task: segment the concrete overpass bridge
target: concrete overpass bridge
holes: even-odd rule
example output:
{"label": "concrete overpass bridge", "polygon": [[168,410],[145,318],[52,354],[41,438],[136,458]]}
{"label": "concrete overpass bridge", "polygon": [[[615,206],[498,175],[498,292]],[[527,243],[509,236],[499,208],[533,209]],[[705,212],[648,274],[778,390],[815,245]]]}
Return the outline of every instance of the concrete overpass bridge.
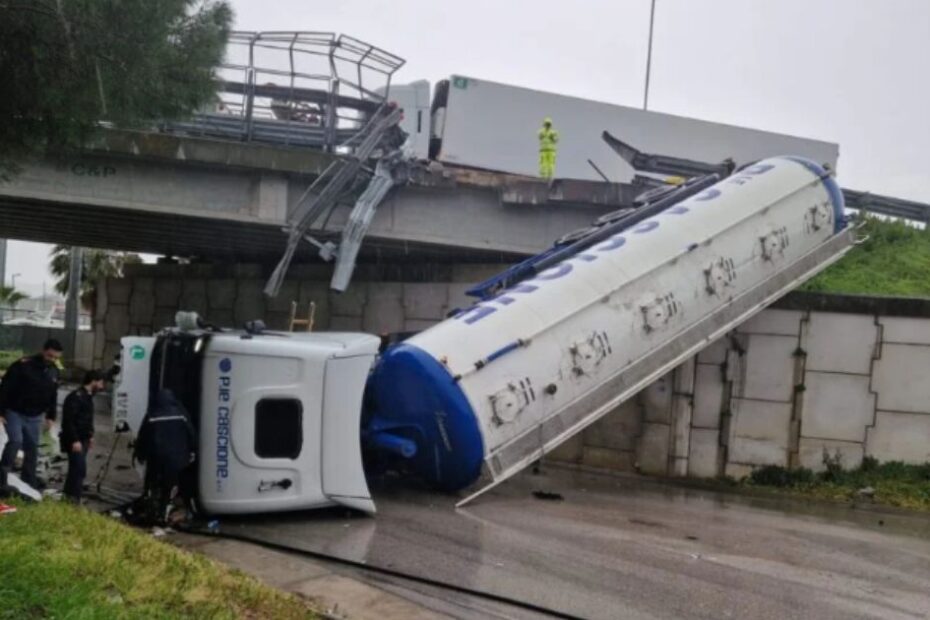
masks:
{"label": "concrete overpass bridge", "polygon": [[[372,174],[355,174],[334,209],[323,207],[307,229],[294,223],[306,218],[308,188],[342,155],[356,153],[368,122],[391,104],[386,98],[393,74],[404,63],[400,57],[350,37],[328,33],[241,33],[231,36],[215,109],[200,110],[193,118],[147,131],[104,130],[82,150],[58,153],[27,164],[21,176],[0,186],[0,238],[6,238],[201,258],[211,262],[275,264],[285,251],[288,228],[322,241],[336,240],[347,226],[352,206]],[[566,180],[547,183],[537,179],[443,166],[434,160],[390,192],[374,213],[359,256],[361,262],[511,262],[544,250],[565,233],[586,228],[601,215],[633,203],[633,198],[650,183],[640,176],[630,184]],[[927,206],[847,190],[848,205],[926,221]],[[694,162],[676,160],[660,172],[690,176],[703,170],[690,167]],[[300,240],[296,258],[303,262],[319,262],[317,247]],[[645,156],[643,170],[651,170],[669,158]],[[370,173],[376,150],[359,167]]]}
{"label": "concrete overpass bridge", "polygon": [[[42,242],[197,257],[216,261],[272,263],[280,257],[286,238],[282,228],[308,186],[336,156],[307,148],[244,143],[158,132],[106,130],[84,150],[55,154],[26,165],[17,178],[0,186],[0,237]],[[413,184],[397,188],[378,209],[364,245],[362,260],[406,260],[505,261],[542,251],[563,234],[584,227],[599,216],[630,200],[631,186],[564,181],[549,185],[540,181],[473,171],[432,170]],[[350,196],[313,235],[324,238],[338,236],[353,201]],[[304,243],[297,258],[317,261],[315,247]]]}

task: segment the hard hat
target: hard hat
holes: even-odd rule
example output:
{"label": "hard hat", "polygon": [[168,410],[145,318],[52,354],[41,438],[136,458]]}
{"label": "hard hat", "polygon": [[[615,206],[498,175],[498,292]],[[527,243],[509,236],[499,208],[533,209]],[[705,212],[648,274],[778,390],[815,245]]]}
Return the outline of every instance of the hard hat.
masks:
{"label": "hard hat", "polygon": [[544,125],[550,125],[552,124],[552,120],[550,117],[546,117],[543,122]]}

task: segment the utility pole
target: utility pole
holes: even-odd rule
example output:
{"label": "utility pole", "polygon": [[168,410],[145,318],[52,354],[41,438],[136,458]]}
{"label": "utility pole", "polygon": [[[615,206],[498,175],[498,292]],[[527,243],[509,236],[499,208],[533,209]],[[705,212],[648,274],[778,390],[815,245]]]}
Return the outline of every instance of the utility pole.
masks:
{"label": "utility pole", "polygon": [[654,23],[656,4],[656,0],[651,0],[651,4],[648,41],[644,96],[643,110],[648,110],[648,102],[651,71],[651,65],[653,41]]}
{"label": "utility pole", "polygon": [[6,280],[6,267],[7,245],[7,240],[0,237],[0,287],[5,286]]}
{"label": "utility pole", "polygon": [[70,252],[69,276],[68,281],[68,292],[66,300],[64,325],[70,344],[68,353],[73,362],[76,358],[76,348],[79,323],[81,286],[83,257],[83,248],[72,246]]}
{"label": "utility pole", "polygon": [[[5,286],[6,279],[6,259],[7,243],[6,239],[0,238],[0,287]],[[4,311],[2,307],[0,307],[0,325],[5,320]]]}

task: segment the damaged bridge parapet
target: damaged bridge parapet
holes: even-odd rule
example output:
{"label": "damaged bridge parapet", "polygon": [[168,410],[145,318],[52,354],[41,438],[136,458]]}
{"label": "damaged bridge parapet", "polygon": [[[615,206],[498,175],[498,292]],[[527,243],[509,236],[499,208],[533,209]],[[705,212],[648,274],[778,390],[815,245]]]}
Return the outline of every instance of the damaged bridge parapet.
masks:
{"label": "damaged bridge parapet", "polygon": [[[153,132],[106,130],[84,150],[56,154],[25,165],[22,175],[0,187],[0,212],[6,237],[25,240],[185,256],[195,255],[223,261],[269,263],[279,260],[286,237],[282,231],[299,200],[313,180],[334,162],[334,155],[318,151]],[[521,178],[521,186],[510,189],[515,177],[432,166],[424,176],[391,192],[373,217],[361,255],[419,255],[454,262],[464,260],[505,261],[540,252],[565,233],[588,226],[592,220],[618,207],[600,194],[619,191],[606,188],[588,189],[588,202],[543,183]],[[328,220],[309,232],[320,239],[336,239],[347,221],[354,197],[349,196]],[[306,243],[298,256],[315,258],[315,248]],[[544,199],[531,198],[542,190]]]}

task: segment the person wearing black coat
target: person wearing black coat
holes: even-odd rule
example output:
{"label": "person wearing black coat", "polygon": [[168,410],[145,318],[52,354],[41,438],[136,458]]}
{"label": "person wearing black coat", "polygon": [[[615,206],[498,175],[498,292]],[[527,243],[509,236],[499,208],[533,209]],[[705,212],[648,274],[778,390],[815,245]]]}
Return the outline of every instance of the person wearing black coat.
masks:
{"label": "person wearing black coat", "polygon": [[94,427],[94,410],[93,395],[104,388],[105,378],[103,373],[91,370],[85,374],[81,386],[69,394],[64,401],[62,413],[62,425],[59,437],[61,451],[68,455],[68,470],[63,492],[66,498],[75,503],[80,503],[86,470],[86,461],[88,452],[93,445]]}
{"label": "person wearing black coat", "polygon": [[0,460],[0,486],[5,486],[7,473],[11,471],[18,451],[22,448],[25,454],[22,470],[22,481],[33,487],[37,487],[37,459],[43,419],[48,429],[56,416],[57,395],[60,359],[62,355],[62,344],[53,338],[45,343],[41,352],[14,362],[7,370],[0,384],[0,424],[4,424],[8,440]]}
{"label": "person wearing black coat", "polygon": [[192,462],[196,448],[196,436],[188,413],[171,390],[163,389],[156,393],[153,404],[143,421],[136,441],[134,457],[146,466],[145,479],[146,492],[156,497],[159,511],[163,511],[167,508],[173,490],[178,484],[180,473]]}

